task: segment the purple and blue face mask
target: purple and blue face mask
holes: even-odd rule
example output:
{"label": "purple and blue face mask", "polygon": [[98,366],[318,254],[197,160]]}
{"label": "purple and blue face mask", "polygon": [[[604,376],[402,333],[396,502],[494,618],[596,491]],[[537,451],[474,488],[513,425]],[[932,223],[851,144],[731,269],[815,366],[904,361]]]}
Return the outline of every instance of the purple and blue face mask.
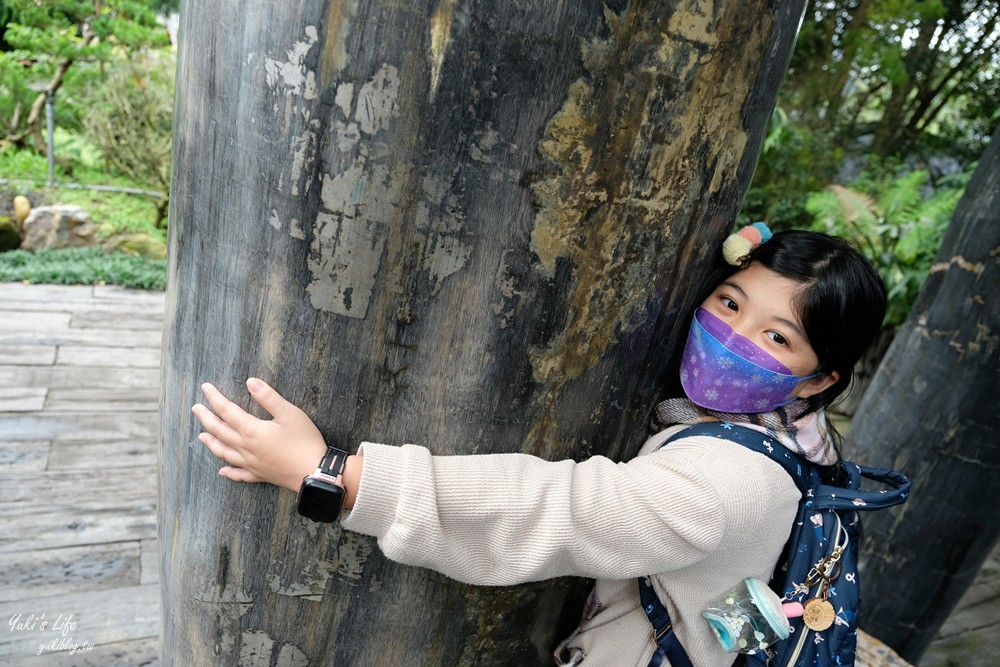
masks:
{"label": "purple and blue face mask", "polygon": [[750,340],[738,334],[722,320],[703,308],[698,308],[693,319],[681,364],[680,376],[683,389],[688,398],[698,406],[719,412],[740,413],[770,412],[796,399],[789,396],[799,382],[814,377],[819,373],[801,378]]}

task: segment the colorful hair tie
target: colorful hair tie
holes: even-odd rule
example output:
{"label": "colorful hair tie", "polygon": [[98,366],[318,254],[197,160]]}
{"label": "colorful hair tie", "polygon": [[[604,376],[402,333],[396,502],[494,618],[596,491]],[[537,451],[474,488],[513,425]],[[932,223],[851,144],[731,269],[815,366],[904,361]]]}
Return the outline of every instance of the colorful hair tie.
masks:
{"label": "colorful hair tie", "polygon": [[723,257],[729,265],[745,267],[749,264],[751,252],[772,237],[772,234],[764,222],[756,222],[744,227],[727,237],[723,244]]}

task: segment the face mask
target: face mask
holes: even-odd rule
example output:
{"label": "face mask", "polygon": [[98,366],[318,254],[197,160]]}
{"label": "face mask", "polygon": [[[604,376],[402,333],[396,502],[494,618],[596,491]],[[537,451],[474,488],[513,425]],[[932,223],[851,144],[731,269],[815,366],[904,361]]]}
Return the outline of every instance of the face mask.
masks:
{"label": "face mask", "polygon": [[816,377],[819,373],[803,377],[795,376],[792,371],[748,339],[736,333],[726,323],[703,308],[698,308],[693,319],[681,364],[680,374],[682,387],[690,400],[701,407],[721,412],[740,413],[770,412],[796,399],[788,396],[800,381]]}

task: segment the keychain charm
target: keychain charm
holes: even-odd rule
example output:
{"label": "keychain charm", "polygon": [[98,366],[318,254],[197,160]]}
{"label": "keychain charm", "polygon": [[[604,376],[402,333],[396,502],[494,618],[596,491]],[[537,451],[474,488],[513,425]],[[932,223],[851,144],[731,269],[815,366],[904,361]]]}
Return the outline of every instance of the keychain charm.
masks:
{"label": "keychain charm", "polygon": [[836,613],[833,606],[828,600],[831,583],[840,575],[840,565],[839,561],[842,551],[841,546],[836,546],[829,556],[824,557],[810,572],[805,583],[810,586],[819,585],[819,591],[817,596],[806,601],[803,606],[803,623],[809,629],[818,632],[825,631],[833,625],[836,617]]}
{"label": "keychain charm", "polygon": [[806,627],[817,632],[825,631],[833,625],[836,615],[833,606],[828,600],[821,598],[813,598],[804,603],[803,621]]}

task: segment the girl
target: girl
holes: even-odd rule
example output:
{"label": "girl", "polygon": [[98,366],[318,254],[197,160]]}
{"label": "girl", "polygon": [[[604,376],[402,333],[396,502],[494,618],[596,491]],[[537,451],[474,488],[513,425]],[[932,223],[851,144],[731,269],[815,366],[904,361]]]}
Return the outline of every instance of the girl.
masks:
{"label": "girl", "polygon": [[[737,656],[724,652],[700,612],[733,583],[751,577],[768,581],[790,532],[800,493],[780,465],[734,442],[705,437],[686,437],[660,448],[665,439],[694,422],[720,419],[763,431],[811,461],[825,466],[838,460],[835,437],[825,424],[824,409],[847,388],[856,362],[878,333],[885,311],[885,287],[872,265],[844,241],[817,233],[794,231],[773,235],[760,223],[727,239],[748,246],[712,279],[713,290],[697,309],[681,363],[681,379],[687,398],[665,400],[656,407],[656,422],[662,428],[647,441],[636,458],[623,464],[598,456],[582,462],[551,462],[520,454],[434,457],[423,447],[365,443],[327,476],[309,476],[343,491],[342,527],[376,537],[386,556],[401,563],[431,568],[461,581],[481,585],[507,585],[566,575],[596,578],[580,627],[556,649],[557,665],[649,665],[657,649],[639,599],[637,577],[647,575],[674,622],[674,632],[695,667],[729,666]],[[226,464],[219,473],[236,482],[270,482],[300,492],[300,503],[316,501],[302,479],[330,460],[327,445],[310,418],[257,378],[246,382],[252,397],[274,417],[271,421],[257,420],[207,384],[202,387],[214,412],[199,404],[192,409],[206,430],[199,439]],[[336,517],[338,500],[331,495],[330,513]]]}

